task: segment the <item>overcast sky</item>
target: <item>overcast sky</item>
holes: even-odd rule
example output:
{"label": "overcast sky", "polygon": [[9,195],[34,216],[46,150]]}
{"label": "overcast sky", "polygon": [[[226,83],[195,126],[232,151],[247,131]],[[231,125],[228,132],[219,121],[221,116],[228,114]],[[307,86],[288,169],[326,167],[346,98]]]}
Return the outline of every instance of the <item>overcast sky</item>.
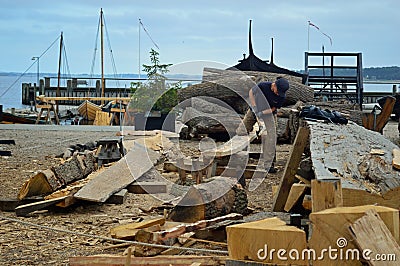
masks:
{"label": "overcast sky", "polygon": [[[304,68],[304,53],[309,47],[311,52],[321,51],[323,45],[326,52],[363,52],[363,67],[400,65],[400,12],[400,0],[387,0],[373,1],[369,0],[303,1],[294,0],[284,1],[257,0],[253,1],[187,1],[170,0],[166,1],[143,1],[123,0],[119,1],[81,0],[56,1],[52,0],[29,1],[15,0],[0,0],[0,72],[24,72],[33,62],[31,58],[42,54],[58,37],[63,30],[69,68],[71,73],[90,73],[93,58],[100,8],[103,8],[107,29],[117,73],[138,73],[139,57],[139,17],[150,35],[159,48],[161,62],[176,64],[195,61],[214,61],[229,66],[235,65],[244,53],[248,54],[248,33],[249,19],[253,21],[253,46],[256,55],[262,59],[269,59],[271,51],[271,37],[274,37],[274,63],[282,67],[297,70]],[[57,72],[59,43],[57,41],[40,60],[40,72]],[[140,28],[140,53],[141,63],[148,63],[148,52],[155,47],[144,31]],[[105,38],[106,73],[113,73],[108,43]],[[319,27],[321,31],[308,26],[308,20]],[[36,72],[35,64],[29,72]],[[332,45],[327,37],[322,32],[332,38]],[[96,66],[95,72],[100,73],[100,67]],[[100,61],[100,56],[97,52],[96,61]]]}

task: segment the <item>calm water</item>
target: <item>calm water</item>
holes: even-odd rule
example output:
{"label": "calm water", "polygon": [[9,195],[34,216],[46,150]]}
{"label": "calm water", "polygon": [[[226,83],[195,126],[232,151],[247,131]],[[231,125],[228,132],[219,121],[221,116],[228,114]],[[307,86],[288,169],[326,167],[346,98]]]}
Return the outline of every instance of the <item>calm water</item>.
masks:
{"label": "calm water", "polygon": [[[37,74],[27,74],[21,77],[18,75],[9,74],[11,75],[0,74],[0,104],[3,105],[3,110],[14,107],[15,108],[24,108],[29,106],[22,105],[22,83],[31,83],[32,85],[37,82]],[[106,86],[113,87],[130,88],[130,81],[118,81],[118,85],[116,81],[107,81]],[[56,86],[57,79],[51,79],[51,86]],[[67,82],[63,79],[61,82],[61,86],[65,87]],[[91,80],[92,84],[88,84],[95,88],[95,81]],[[52,77],[56,77],[55,73]],[[39,77],[42,78],[42,76]]]}
{"label": "calm water", "polygon": [[[3,110],[14,107],[15,108],[23,108],[28,106],[22,105],[22,83],[32,83],[32,84],[37,82],[37,77],[35,73],[31,74],[26,74],[21,77],[14,74],[4,75],[6,74],[0,74],[0,102],[3,106]],[[392,91],[392,84],[364,84],[364,91],[371,92],[377,92],[379,91],[391,93]],[[119,81],[118,84],[114,81],[107,81],[107,86],[114,86],[124,88],[129,88],[130,84],[130,81]],[[61,86],[66,86],[63,80]],[[52,81],[56,82],[56,79],[52,79]],[[56,84],[51,84],[52,86],[56,86]],[[115,84],[110,83],[114,82]],[[91,85],[94,86],[94,84]]]}

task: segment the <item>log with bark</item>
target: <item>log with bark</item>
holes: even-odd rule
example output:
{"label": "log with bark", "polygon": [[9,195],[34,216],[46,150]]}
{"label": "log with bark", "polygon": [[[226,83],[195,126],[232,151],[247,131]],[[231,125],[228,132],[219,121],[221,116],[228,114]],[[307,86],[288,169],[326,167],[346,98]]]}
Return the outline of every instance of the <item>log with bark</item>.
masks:
{"label": "log with bark", "polygon": [[94,171],[95,169],[96,158],[94,157],[93,152],[89,152],[84,155],[75,155],[63,163],[50,169],[40,171],[26,181],[21,188],[18,195],[19,200],[30,196],[34,196],[46,194],[53,192],[77,180],[82,179]]}
{"label": "log with bark", "polygon": [[[399,172],[392,168],[392,151],[399,148],[393,143],[378,133],[366,129],[351,122],[346,125],[341,125],[311,122],[306,122],[310,130],[310,149],[315,178],[319,180],[334,179],[340,178],[342,186],[343,206],[352,206],[368,204],[377,204],[394,208],[400,208],[400,177]],[[382,150],[384,154],[380,153],[370,151],[376,149]]]}
{"label": "log with bark", "polygon": [[289,105],[294,104],[298,101],[308,102],[313,100],[314,96],[314,90],[310,87],[303,84],[301,78],[285,74],[281,74],[266,72],[246,71],[223,70],[212,68],[203,68],[203,81],[209,81],[226,86],[227,88],[231,88],[240,95],[245,98],[247,98],[249,89],[261,81],[267,81],[274,82],[279,77],[283,77],[289,80],[290,86],[286,96],[285,105]]}
{"label": "log with bark", "polygon": [[221,100],[225,102],[233,108],[237,112],[244,115],[248,108],[247,98],[249,90],[257,83],[261,81],[275,81],[278,76],[282,76],[289,79],[290,86],[286,96],[285,105],[295,104],[299,100],[306,102],[312,101],[314,96],[314,92],[312,88],[302,84],[300,80],[296,77],[265,72],[245,72],[229,70],[224,70],[205,68],[203,74],[203,82],[195,85],[189,86],[178,91],[178,97],[180,102],[194,97],[203,96],[207,96]]}
{"label": "log with bark", "polygon": [[227,177],[223,177],[217,176],[212,179],[212,181],[192,186],[184,196],[179,201],[169,215],[168,218],[173,221],[186,222],[195,222],[201,220],[211,219],[216,217],[225,215],[231,213],[236,213],[243,214],[247,208],[247,194],[241,185],[237,184],[237,180]]}
{"label": "log with bark", "polygon": [[236,115],[228,115],[228,113],[206,113],[199,111],[192,107],[185,108],[182,118],[182,122],[189,127],[189,134],[192,134],[194,136],[201,134],[225,134],[234,135],[238,127],[242,121],[240,116]]}

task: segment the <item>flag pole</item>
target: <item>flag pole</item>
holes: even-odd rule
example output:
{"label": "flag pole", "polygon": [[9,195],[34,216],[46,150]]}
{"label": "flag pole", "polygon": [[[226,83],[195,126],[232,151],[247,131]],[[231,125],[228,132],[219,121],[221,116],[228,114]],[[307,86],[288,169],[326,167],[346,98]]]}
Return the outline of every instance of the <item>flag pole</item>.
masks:
{"label": "flag pole", "polygon": [[310,20],[308,20],[308,30],[307,45],[307,50],[309,53],[309,45],[310,31]]}

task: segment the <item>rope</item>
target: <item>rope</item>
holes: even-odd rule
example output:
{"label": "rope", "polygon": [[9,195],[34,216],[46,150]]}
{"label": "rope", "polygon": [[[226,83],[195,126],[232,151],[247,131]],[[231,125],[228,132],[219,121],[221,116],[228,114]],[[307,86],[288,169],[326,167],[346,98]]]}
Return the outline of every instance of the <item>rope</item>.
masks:
{"label": "rope", "polygon": [[[94,69],[96,60],[97,46],[99,35],[101,24],[100,26],[101,20],[101,18],[99,18],[97,30],[95,41],[95,46],[92,61],[90,73],[90,77],[92,78],[93,77],[94,73]],[[90,80],[89,89],[91,85],[92,87],[92,79]]]}
{"label": "rope", "polygon": [[[1,99],[17,82],[31,69],[34,64],[36,64],[38,59],[35,60],[22,74],[10,85],[0,96]],[[39,59],[57,42],[60,37],[59,35],[53,42],[39,57]],[[37,86],[40,86],[40,84],[37,84]]]}
{"label": "rope", "polygon": [[25,225],[56,232],[76,235],[91,238],[95,238],[107,241],[123,243],[159,248],[165,248],[169,249],[170,248],[188,251],[199,252],[210,253],[214,253],[227,255],[228,253],[227,251],[196,248],[183,247],[173,246],[158,244],[147,243],[135,241],[131,241],[118,239],[113,239],[113,238],[95,235],[84,233],[71,231],[71,230],[56,228],[46,226],[28,222],[13,218],[0,215],[0,219],[6,220],[14,222]]}
{"label": "rope", "polygon": [[118,89],[120,87],[120,83],[119,83],[117,71],[115,61],[113,54],[112,47],[111,49],[111,44],[110,40],[106,23],[105,16],[103,20],[104,21],[104,25],[106,34],[107,41],[109,50],[110,50],[110,56],[113,70],[114,78],[117,79],[117,85]]}
{"label": "rope", "polygon": [[149,38],[158,50],[160,50],[159,46],[157,45],[149,33],[144,26],[140,18],[139,21],[139,22],[145,32]]}

